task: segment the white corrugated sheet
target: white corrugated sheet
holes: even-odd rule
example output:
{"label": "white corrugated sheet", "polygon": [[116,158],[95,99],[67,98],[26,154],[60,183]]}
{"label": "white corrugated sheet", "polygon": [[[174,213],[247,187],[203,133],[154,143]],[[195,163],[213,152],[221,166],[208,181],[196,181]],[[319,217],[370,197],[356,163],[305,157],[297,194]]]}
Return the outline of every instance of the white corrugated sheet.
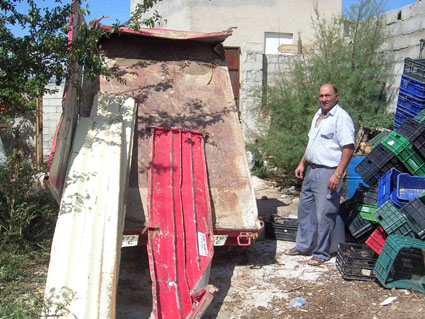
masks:
{"label": "white corrugated sheet", "polygon": [[46,301],[50,304],[50,315],[59,312],[59,318],[115,318],[115,305],[122,234],[125,215],[124,197],[127,188],[135,122],[136,102],[128,97],[98,95],[94,99],[91,117],[80,119],[75,133],[70,160],[53,241],[45,294]]}

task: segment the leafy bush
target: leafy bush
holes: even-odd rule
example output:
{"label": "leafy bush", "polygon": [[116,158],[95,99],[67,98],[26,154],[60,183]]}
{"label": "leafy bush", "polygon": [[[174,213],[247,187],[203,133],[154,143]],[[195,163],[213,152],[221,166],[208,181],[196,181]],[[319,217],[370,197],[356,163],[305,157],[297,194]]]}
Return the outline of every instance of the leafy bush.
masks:
{"label": "leafy bush", "polygon": [[391,77],[391,57],[381,50],[384,40],[384,36],[381,19],[379,15],[382,11],[382,1],[367,0],[358,2],[348,14],[348,19],[341,16],[330,19],[323,18],[317,9],[312,23],[315,30],[314,41],[314,53],[291,60],[290,71],[281,75],[274,86],[265,88],[261,104],[258,109],[257,118],[268,128],[257,140],[257,147],[271,158],[269,164],[284,170],[290,177],[294,177],[294,170],[302,156],[307,143],[307,136],[314,114],[320,107],[317,96],[320,86],[325,83],[332,83],[338,88],[340,96],[339,104],[350,113],[357,129],[361,127],[388,127],[392,125],[393,116],[385,113],[387,105],[385,87]]}
{"label": "leafy bush", "polygon": [[54,223],[55,216],[57,209],[47,190],[43,189],[38,178],[39,174],[35,169],[32,163],[23,157],[21,152],[15,151],[6,162],[0,165],[0,236],[1,240],[0,244],[15,243],[25,244],[25,242],[41,240],[52,231]]}

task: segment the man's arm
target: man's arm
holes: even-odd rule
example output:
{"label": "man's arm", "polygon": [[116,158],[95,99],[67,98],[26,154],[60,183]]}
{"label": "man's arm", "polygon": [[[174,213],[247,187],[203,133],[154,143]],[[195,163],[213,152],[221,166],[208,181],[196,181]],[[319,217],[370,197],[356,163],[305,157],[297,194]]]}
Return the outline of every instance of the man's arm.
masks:
{"label": "man's arm", "polygon": [[340,161],[335,171],[331,176],[328,183],[328,189],[332,190],[336,190],[346,168],[347,168],[348,164],[349,163],[354,152],[354,144],[348,144],[343,147]]}

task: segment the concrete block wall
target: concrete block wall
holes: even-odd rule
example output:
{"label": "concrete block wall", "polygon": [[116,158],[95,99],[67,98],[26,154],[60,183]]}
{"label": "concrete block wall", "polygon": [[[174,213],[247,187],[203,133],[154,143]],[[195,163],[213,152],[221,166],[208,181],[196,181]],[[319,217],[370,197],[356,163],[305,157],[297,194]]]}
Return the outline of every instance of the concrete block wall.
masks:
{"label": "concrete block wall", "polygon": [[258,129],[258,126],[253,115],[255,109],[259,102],[259,92],[261,92],[263,81],[263,57],[264,47],[262,43],[246,43],[241,49],[240,76],[240,109],[242,129],[245,141],[251,141],[254,139]]}
{"label": "concrete block wall", "polygon": [[256,108],[261,101],[260,93],[263,85],[274,85],[278,80],[291,66],[291,61],[300,57],[296,55],[264,55],[264,47],[262,43],[248,43],[241,49],[241,78],[240,101],[240,107],[242,128],[245,140],[249,142],[253,141],[255,137],[262,129],[261,124],[256,121],[254,113]]}
{"label": "concrete block wall", "polygon": [[[401,77],[404,66],[404,59],[407,57],[414,59],[419,58],[419,39],[425,39],[425,1],[420,1],[411,5],[383,13],[384,25],[384,30],[387,35],[385,46],[385,50],[389,50],[393,54],[394,67],[393,71],[394,75],[393,82],[389,84],[389,98],[390,102],[389,109],[390,112],[395,112]],[[421,58],[425,59],[425,53],[424,51]]]}
{"label": "concrete block wall", "polygon": [[49,84],[47,88],[58,91],[54,93],[43,95],[43,158],[47,158],[49,155],[51,150],[53,139],[60,117],[62,113],[62,100],[64,85],[57,86],[53,84]]}

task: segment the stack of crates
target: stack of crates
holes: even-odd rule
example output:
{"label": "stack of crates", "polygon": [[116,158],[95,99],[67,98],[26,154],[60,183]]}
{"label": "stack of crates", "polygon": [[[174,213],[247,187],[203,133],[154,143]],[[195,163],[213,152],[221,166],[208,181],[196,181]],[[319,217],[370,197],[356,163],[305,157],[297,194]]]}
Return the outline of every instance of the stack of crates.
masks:
{"label": "stack of crates", "polygon": [[404,70],[401,79],[400,87],[394,123],[394,128],[397,129],[406,119],[415,117],[418,114],[425,108],[425,60],[421,59],[415,60],[410,58],[406,58],[404,64]]}
{"label": "stack of crates", "polygon": [[[383,132],[371,141],[372,151],[353,169],[358,173],[365,183],[377,189],[376,205],[360,204],[356,201],[361,193],[367,194],[367,189],[357,189],[357,195],[341,204],[340,213],[356,243],[344,245],[344,250],[363,250],[358,256],[365,256],[364,262],[375,263],[371,277],[375,278],[385,287],[411,288],[425,293],[425,280],[424,257],[420,258],[420,254],[425,238],[425,60],[406,59],[404,72],[400,87],[400,92],[394,124],[395,132]],[[370,277],[359,276],[358,271],[354,273],[358,277],[348,274],[346,269],[347,261],[342,262],[343,249],[337,254],[337,266],[344,279],[365,280]],[[356,245],[355,249],[346,245]],[[375,255],[370,254],[368,249],[372,250]]]}
{"label": "stack of crates", "polygon": [[378,192],[377,187],[369,188],[361,184],[360,184],[352,197],[340,205],[339,214],[353,237],[359,241],[363,241],[374,229],[374,223],[376,223],[376,219],[374,218],[373,213],[377,208],[377,202]]}

